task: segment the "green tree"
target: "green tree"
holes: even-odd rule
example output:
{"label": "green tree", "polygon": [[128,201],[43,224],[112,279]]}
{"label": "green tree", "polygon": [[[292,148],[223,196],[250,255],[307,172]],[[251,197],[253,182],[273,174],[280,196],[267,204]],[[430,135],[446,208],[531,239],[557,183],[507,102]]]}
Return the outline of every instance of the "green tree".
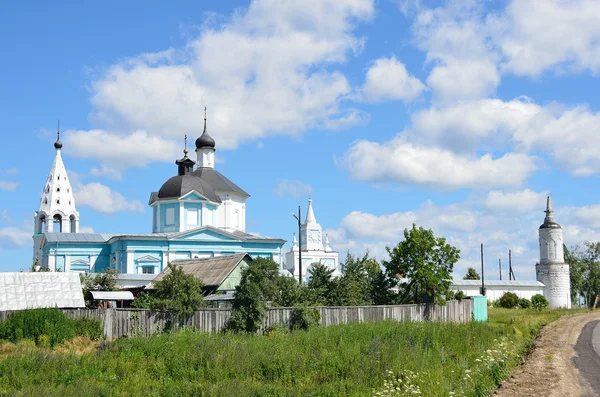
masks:
{"label": "green tree", "polygon": [[480,276],[476,270],[475,268],[469,267],[466,274],[463,278],[465,280],[480,280]]}
{"label": "green tree", "polygon": [[326,305],[331,304],[332,296],[334,293],[335,284],[332,275],[334,270],[321,263],[313,263],[308,270],[309,280],[307,284],[308,294],[307,300],[310,305]]}
{"label": "green tree", "polygon": [[588,307],[593,307],[596,302],[596,298],[600,295],[600,242],[593,243],[587,241],[584,243],[585,249],[580,255],[580,259],[582,263],[583,276],[582,285],[582,291]]}
{"label": "green tree", "polygon": [[279,271],[279,265],[271,259],[261,258],[256,258],[248,267],[242,271],[242,275],[240,283],[236,288],[232,308],[232,313],[225,330],[236,332],[244,332],[255,333],[260,329],[263,323],[267,308],[266,303],[275,301],[279,292],[277,286],[280,278]]}
{"label": "green tree", "polygon": [[498,303],[501,307],[509,309],[514,308],[519,304],[519,298],[515,293],[509,292],[505,292],[500,298]]}
{"label": "green tree", "polygon": [[330,300],[330,304],[342,306],[357,306],[370,304],[370,289],[367,268],[371,259],[370,259],[367,251],[362,257],[356,257],[348,253],[342,268],[342,274],[340,278],[334,281],[334,285],[335,293],[331,294]]}
{"label": "green tree", "polygon": [[579,303],[579,296],[585,296],[584,285],[585,267],[582,259],[582,253],[580,250],[579,246],[574,246],[571,251],[563,244],[565,263],[569,264],[571,295],[571,301],[575,303]]}
{"label": "green tree", "polygon": [[417,303],[426,300],[445,304],[445,295],[451,283],[451,275],[454,265],[460,257],[460,250],[448,244],[444,237],[436,237],[431,229],[418,228],[413,224],[412,229],[404,229],[404,239],[394,248],[385,247],[390,257],[389,261],[385,261],[384,265],[390,275],[402,275],[410,280],[408,284],[401,286],[402,290],[401,303],[413,301]]}
{"label": "green tree", "polygon": [[535,294],[537,295],[533,295],[531,299],[532,307],[538,310],[541,310],[545,308],[549,305],[549,303],[547,299],[544,295],[540,294]]}
{"label": "green tree", "polygon": [[277,291],[273,301],[273,305],[281,307],[291,307],[303,303],[305,300],[307,295],[306,286],[299,284],[296,278],[279,276],[280,277],[275,278],[275,282]]}
{"label": "green tree", "polygon": [[167,310],[177,316],[189,316],[197,310],[205,305],[202,293],[203,282],[192,275],[186,274],[181,267],[168,263],[169,270],[161,280],[153,282],[154,287],[154,291],[148,301],[150,308],[158,310]]}

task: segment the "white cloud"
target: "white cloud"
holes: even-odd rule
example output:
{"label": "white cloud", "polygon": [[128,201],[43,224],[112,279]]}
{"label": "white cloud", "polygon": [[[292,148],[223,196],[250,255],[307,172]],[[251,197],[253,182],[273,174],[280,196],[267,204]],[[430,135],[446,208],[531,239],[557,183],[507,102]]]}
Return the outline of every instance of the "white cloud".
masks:
{"label": "white cloud", "polygon": [[566,215],[571,220],[576,222],[582,226],[590,227],[595,228],[600,228],[600,204],[594,204],[596,205],[591,205],[579,207],[569,207],[565,209]]}
{"label": "white cloud", "polygon": [[113,180],[122,180],[122,172],[118,169],[105,166],[101,166],[100,168],[96,167],[92,167],[90,171],[89,175],[93,177],[102,177],[107,178]]}
{"label": "white cloud", "polygon": [[521,185],[538,167],[537,158],[515,153],[507,153],[497,159],[488,154],[478,157],[459,156],[447,150],[410,143],[401,137],[397,137],[387,142],[381,143],[363,141],[355,142],[344,155],[341,165],[348,170],[350,178],[373,183],[390,182],[405,185],[418,185],[431,188],[444,189],[504,187]]}
{"label": "white cloud", "polygon": [[5,169],[5,174],[8,175],[15,175],[19,173],[19,170],[16,168],[10,168],[6,170]]}
{"label": "white cloud", "polygon": [[289,196],[295,198],[302,196],[310,195],[313,191],[313,187],[298,180],[283,180],[278,183],[274,189],[276,195],[281,197],[285,196]]}
{"label": "white cloud", "polygon": [[25,221],[21,224],[16,226],[7,226],[0,229],[0,248],[7,249],[15,249],[27,246],[32,244],[33,224],[34,223]]}
{"label": "white cloud", "polygon": [[413,24],[416,45],[425,52],[427,60],[433,67],[427,81],[437,101],[448,102],[458,99],[467,99],[480,98],[491,94],[499,84],[500,80],[496,65],[498,56],[493,49],[492,45],[487,41],[487,28],[481,21],[481,4],[472,1],[448,2],[444,7],[432,9],[426,9],[419,12]]}
{"label": "white cloud", "polygon": [[[178,145],[175,141],[163,139],[159,136],[150,136],[146,131],[138,131],[124,136],[102,130],[76,131],[70,130],[65,133],[63,141],[68,150],[69,156],[87,159],[94,159],[102,163],[103,167],[97,170],[97,174],[113,169],[121,169],[129,167],[143,167],[155,161],[172,161],[181,151],[182,144]],[[112,174],[116,178],[117,174]]]}
{"label": "white cloud", "polygon": [[440,145],[459,153],[472,153],[482,150],[506,150],[511,148],[517,151],[541,152],[546,154],[559,166],[576,176],[587,176],[600,173],[600,112],[594,113],[585,106],[581,105],[569,108],[555,104],[540,106],[524,96],[510,101],[491,99],[468,101],[460,101],[448,107],[435,107],[415,113],[412,118],[413,125],[406,131],[407,138],[420,143]]}
{"label": "white cloud", "polygon": [[507,213],[522,213],[540,211],[545,207],[545,203],[547,192],[536,192],[529,189],[525,189],[520,191],[505,192],[499,191],[490,191],[485,199],[484,204],[485,208],[492,211],[499,211]]}
{"label": "white cloud", "polygon": [[146,131],[147,135],[179,139],[183,133],[193,136],[200,135],[203,115],[201,109],[208,105],[209,132],[216,139],[218,148],[236,148],[240,143],[275,135],[295,135],[311,127],[344,128],[366,121],[363,113],[343,106],[341,102],[352,90],[344,74],[335,70],[335,66],[346,61],[348,54],[359,52],[365,40],[352,33],[356,25],[373,17],[374,9],[372,0],[337,1],[333,0],[288,1],[256,0],[246,10],[239,10],[217,29],[204,28],[199,38],[188,43],[184,50],[144,55],[109,68],[103,76],[92,84],[92,101],[95,106],[94,118],[108,124],[111,131],[126,131],[132,128]]}
{"label": "white cloud", "polygon": [[367,70],[365,83],[358,91],[358,98],[368,102],[376,102],[390,100],[396,100],[411,101],[420,95],[424,91],[425,87],[421,81],[408,73],[404,64],[399,61],[394,57],[389,58],[381,58],[374,61],[371,67]]}
{"label": "white cloud", "polygon": [[556,0],[530,1],[512,0],[502,15],[490,19],[494,42],[499,46],[506,59],[504,69],[518,75],[537,76],[545,70],[553,68],[559,71],[579,71],[587,69],[595,73],[600,72],[600,3],[595,0]]}
{"label": "white cloud", "polygon": [[489,60],[476,60],[450,60],[439,66],[434,67],[427,79],[427,84],[437,96],[436,98],[442,102],[450,102],[458,98],[465,99],[479,98],[492,94],[501,81],[495,64]]}
{"label": "white cloud", "polygon": [[11,191],[12,191],[16,190],[17,186],[17,183],[3,180],[0,180],[0,190]]}
{"label": "white cloud", "polygon": [[87,226],[80,226],[79,232],[82,233],[91,233],[91,234],[95,233],[93,227]]}
{"label": "white cloud", "polygon": [[479,149],[481,145],[486,143],[490,146],[502,146],[509,142],[513,133],[524,126],[536,115],[540,112],[541,108],[525,97],[521,97],[514,100],[505,102],[497,99],[491,99],[467,101],[460,101],[446,107],[434,107],[417,112],[412,117],[412,126],[408,132],[411,139],[423,143],[440,145],[451,149],[456,152],[474,152]]}
{"label": "white cloud", "polygon": [[77,205],[89,207],[96,211],[106,214],[112,214],[118,212],[123,212],[144,213],[144,207],[139,200],[129,200],[117,192],[112,191],[109,187],[96,182],[92,182],[85,185],[79,186],[74,190],[74,193]]}

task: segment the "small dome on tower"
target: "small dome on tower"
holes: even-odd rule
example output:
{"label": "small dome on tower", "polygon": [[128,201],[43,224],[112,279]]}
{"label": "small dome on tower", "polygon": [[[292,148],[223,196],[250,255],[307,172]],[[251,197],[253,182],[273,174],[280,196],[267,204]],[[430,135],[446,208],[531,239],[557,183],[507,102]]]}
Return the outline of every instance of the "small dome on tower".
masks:
{"label": "small dome on tower", "polygon": [[202,135],[198,138],[196,139],[195,144],[197,149],[205,148],[209,147],[210,148],[214,148],[215,146],[215,141],[205,130]]}
{"label": "small dome on tower", "polygon": [[58,124],[57,137],[57,139],[55,143],[54,142],[54,147],[57,149],[61,149],[63,145],[61,141],[60,140],[60,124]]}
{"label": "small dome on tower", "polygon": [[205,108],[204,129],[202,135],[198,138],[195,140],[196,149],[206,148],[210,148],[214,149],[215,147],[215,140],[207,133],[206,118],[206,106]]}

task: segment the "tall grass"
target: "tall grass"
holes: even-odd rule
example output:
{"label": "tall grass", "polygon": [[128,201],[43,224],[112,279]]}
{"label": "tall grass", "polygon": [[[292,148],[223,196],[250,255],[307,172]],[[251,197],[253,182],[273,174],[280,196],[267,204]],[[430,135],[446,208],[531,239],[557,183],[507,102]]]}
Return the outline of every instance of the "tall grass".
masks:
{"label": "tall grass", "polygon": [[555,318],[561,313],[520,310],[500,311],[490,310],[490,323],[449,324],[443,323],[399,323],[390,321],[377,323],[349,324],[289,333],[275,333],[268,336],[224,334],[210,334],[187,331],[144,338],[133,338],[103,343],[95,355],[60,354],[46,349],[30,350],[0,358],[0,394],[21,395],[136,396],[176,396],[187,395],[212,396],[371,396],[395,375],[400,379],[407,374],[423,396],[487,395],[520,359],[517,351],[525,350],[540,325]]}

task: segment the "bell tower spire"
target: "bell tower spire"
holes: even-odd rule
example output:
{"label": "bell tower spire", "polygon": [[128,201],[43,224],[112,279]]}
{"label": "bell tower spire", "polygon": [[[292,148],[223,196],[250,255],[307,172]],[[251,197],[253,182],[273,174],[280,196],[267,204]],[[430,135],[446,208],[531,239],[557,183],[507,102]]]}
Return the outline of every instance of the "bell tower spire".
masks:
{"label": "bell tower spire", "polygon": [[55,153],[54,159],[49,173],[44,184],[40,200],[39,210],[34,213],[34,260],[42,261],[41,252],[41,241],[44,233],[50,232],[61,233],[75,233],[79,232],[79,214],[76,209],[73,193],[69,178],[61,156],[63,145],[60,139],[60,124],[58,124],[57,134],[57,138],[54,143]]}

